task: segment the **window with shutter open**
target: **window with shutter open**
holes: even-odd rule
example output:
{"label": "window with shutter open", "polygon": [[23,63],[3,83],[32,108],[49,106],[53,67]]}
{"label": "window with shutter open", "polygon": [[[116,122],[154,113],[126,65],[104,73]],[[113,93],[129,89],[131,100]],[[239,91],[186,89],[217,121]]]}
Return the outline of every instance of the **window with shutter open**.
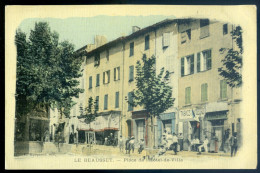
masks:
{"label": "window with shutter open", "polygon": [[165,48],[169,46],[170,44],[170,33],[163,33],[162,43],[162,47]]}
{"label": "window with shutter open", "polygon": [[209,84],[205,83],[201,85],[201,100],[202,102],[206,102],[208,99],[208,92],[207,94],[208,89],[208,85]]}

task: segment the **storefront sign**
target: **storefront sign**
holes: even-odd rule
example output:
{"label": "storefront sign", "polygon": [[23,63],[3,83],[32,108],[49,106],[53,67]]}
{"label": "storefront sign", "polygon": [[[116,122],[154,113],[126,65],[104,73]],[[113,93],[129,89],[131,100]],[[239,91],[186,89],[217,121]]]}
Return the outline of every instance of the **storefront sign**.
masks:
{"label": "storefront sign", "polygon": [[227,112],[225,111],[218,111],[220,112],[215,112],[207,113],[205,117],[205,120],[214,120],[223,119],[227,119]]}
{"label": "storefront sign", "polygon": [[180,110],[179,114],[179,118],[182,119],[197,119],[197,121],[199,117],[203,117],[205,114],[205,109],[197,109],[191,110],[193,109],[190,109],[186,110]]}

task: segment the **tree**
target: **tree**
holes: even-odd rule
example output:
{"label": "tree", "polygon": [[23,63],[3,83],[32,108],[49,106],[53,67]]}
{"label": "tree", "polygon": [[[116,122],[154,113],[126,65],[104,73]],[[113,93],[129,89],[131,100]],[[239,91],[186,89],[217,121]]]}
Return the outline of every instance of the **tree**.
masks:
{"label": "tree", "polygon": [[128,100],[129,104],[135,107],[140,106],[144,107],[148,115],[151,120],[151,125],[153,128],[153,118],[158,116],[165,111],[171,107],[172,107],[175,99],[172,96],[172,88],[169,84],[169,80],[170,74],[168,71],[165,72],[164,68],[161,69],[159,74],[156,76],[156,67],[155,69],[156,60],[155,56],[150,57],[152,58],[147,58],[145,53],[144,55],[143,53],[142,62],[137,61],[136,66],[136,86],[137,90],[134,90],[132,96],[133,100]]}
{"label": "tree", "polygon": [[242,67],[242,56],[243,52],[242,39],[242,29],[240,26],[236,26],[234,30],[231,32],[232,40],[234,40],[237,46],[235,49],[233,45],[232,48],[222,48],[219,50],[222,54],[226,53],[226,54],[223,60],[222,59],[223,67],[218,68],[219,73],[226,81],[228,85],[232,88],[240,87],[242,84],[242,75],[241,71]]}
{"label": "tree", "polygon": [[32,110],[39,104],[43,105],[47,111],[52,104],[55,107],[59,108],[60,112],[68,116],[70,109],[73,105],[72,98],[77,96],[84,90],[77,88],[80,82],[76,79],[82,76],[80,69],[82,62],[82,58],[77,58],[74,53],[74,45],[66,41],[60,43],[58,33],[52,32],[47,22],[36,22],[33,30],[31,30],[28,40],[26,34],[19,30],[16,32],[15,41],[17,49],[17,78],[16,91],[17,117],[25,115]]}
{"label": "tree", "polygon": [[80,115],[81,117],[85,117],[85,122],[90,125],[90,123],[94,121],[97,116],[98,107],[96,101],[94,102],[93,98],[91,96],[90,98],[89,96],[88,103],[87,107],[83,108],[83,107],[81,104],[79,108],[80,110]]}

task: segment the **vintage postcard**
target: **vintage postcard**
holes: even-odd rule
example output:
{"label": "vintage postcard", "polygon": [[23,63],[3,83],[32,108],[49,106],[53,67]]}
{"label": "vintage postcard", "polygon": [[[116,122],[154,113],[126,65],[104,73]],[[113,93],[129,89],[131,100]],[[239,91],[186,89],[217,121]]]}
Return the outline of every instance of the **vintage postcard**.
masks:
{"label": "vintage postcard", "polygon": [[256,38],[256,7],[251,5],[229,6],[119,5],[101,6],[6,6],[5,17],[5,68],[5,144],[5,169],[255,169],[257,165],[257,141]]}

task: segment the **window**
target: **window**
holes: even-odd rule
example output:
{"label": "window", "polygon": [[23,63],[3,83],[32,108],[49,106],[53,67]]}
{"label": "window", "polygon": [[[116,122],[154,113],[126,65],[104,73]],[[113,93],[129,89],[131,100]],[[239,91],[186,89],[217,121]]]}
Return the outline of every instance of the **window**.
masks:
{"label": "window", "polygon": [[200,37],[201,39],[209,36],[209,19],[201,19],[200,22]]}
{"label": "window", "polygon": [[169,46],[170,44],[170,33],[163,33],[162,43],[162,47],[165,48]]}
{"label": "window", "polygon": [[145,50],[148,50],[149,48],[149,35],[145,36]]}
{"label": "window", "polygon": [[100,54],[96,54],[94,60],[94,67],[101,65],[100,64]]}
{"label": "window", "polygon": [[116,67],[115,69],[114,67],[114,81],[120,80],[120,67]]}
{"label": "window", "polygon": [[191,87],[186,87],[185,90],[185,104],[191,104]]}
{"label": "window", "polygon": [[129,54],[130,57],[134,55],[134,42],[133,42],[131,43],[130,44],[130,56]]}
{"label": "window", "polygon": [[93,88],[92,87],[92,76],[90,76],[89,79],[89,89]]}
{"label": "window", "polygon": [[104,97],[104,110],[107,110],[108,108],[108,97],[107,93]]}
{"label": "window", "polygon": [[183,44],[191,40],[191,29],[188,29],[188,30],[181,32],[181,44]]}
{"label": "window", "polygon": [[228,26],[229,25],[225,24],[223,26],[223,35],[226,35],[228,32]]}
{"label": "window", "polygon": [[189,55],[189,56],[181,58],[181,76],[189,75],[194,73],[194,55]]}
{"label": "window", "polygon": [[119,92],[116,92],[115,95],[115,108],[119,108]]}
{"label": "window", "polygon": [[96,77],[96,87],[100,86],[100,74],[97,74]]}
{"label": "window", "polygon": [[110,70],[109,70],[105,72],[103,72],[103,84],[108,84],[110,81]]}
{"label": "window", "polygon": [[109,50],[106,50],[106,58],[108,62],[109,60]]}
{"label": "window", "polygon": [[227,97],[227,84],[225,80],[220,80],[220,98],[222,99],[226,99]]}
{"label": "window", "polygon": [[[131,103],[133,102],[132,94],[134,93],[130,92],[128,93],[128,111],[133,111],[133,106],[130,104]],[[131,102],[129,103],[129,102]]]}
{"label": "window", "polygon": [[207,83],[205,83],[201,85],[201,100],[202,102],[206,102],[208,99],[208,92],[207,94],[208,87]]}
{"label": "window", "polygon": [[209,49],[210,50],[206,50],[198,53],[197,56],[197,72],[203,71],[210,70],[212,65],[211,60],[211,50]]}
{"label": "window", "polygon": [[134,66],[130,66],[129,69],[129,82],[133,81],[134,79]]}
{"label": "window", "polygon": [[96,100],[95,107],[96,105],[96,110],[99,110],[99,96],[96,96]]}

